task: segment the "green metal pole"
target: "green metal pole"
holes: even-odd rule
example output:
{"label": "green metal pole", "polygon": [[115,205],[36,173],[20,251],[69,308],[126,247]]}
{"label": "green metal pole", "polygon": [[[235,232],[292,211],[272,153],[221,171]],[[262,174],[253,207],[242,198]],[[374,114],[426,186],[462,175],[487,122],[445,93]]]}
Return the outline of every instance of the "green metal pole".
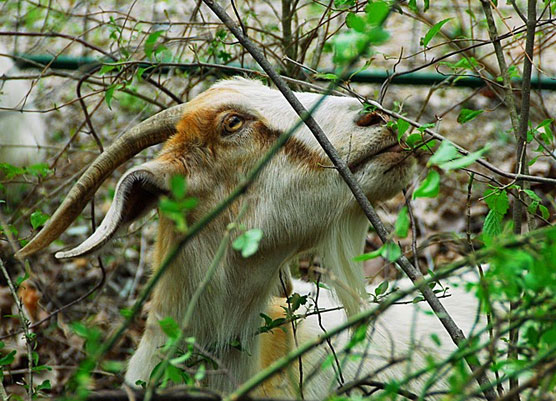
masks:
{"label": "green metal pole", "polygon": [[[59,56],[55,57],[48,55],[33,55],[24,54],[16,56],[16,63],[19,68],[37,68],[48,65],[54,69],[63,69],[74,70],[86,67],[91,67],[103,62],[102,60],[86,57],[81,57]],[[437,73],[423,72],[411,73],[397,76],[392,79],[392,84],[405,85],[431,86],[449,80],[449,86],[476,88],[485,86],[484,82],[481,78],[472,76],[464,76],[455,78]],[[360,83],[368,83],[381,84],[391,75],[386,71],[373,70],[359,72],[351,77],[351,82]],[[531,84],[534,89],[556,90],[556,78],[532,77]],[[158,73],[167,73],[171,68],[175,68],[186,71],[193,71],[208,68],[194,65],[185,65],[180,67],[161,67],[156,69]],[[146,62],[145,64],[138,64],[138,66],[145,67],[149,67],[154,65]],[[514,80],[513,82],[518,88],[521,84],[521,80]],[[232,67],[239,67],[239,65],[229,64]]]}

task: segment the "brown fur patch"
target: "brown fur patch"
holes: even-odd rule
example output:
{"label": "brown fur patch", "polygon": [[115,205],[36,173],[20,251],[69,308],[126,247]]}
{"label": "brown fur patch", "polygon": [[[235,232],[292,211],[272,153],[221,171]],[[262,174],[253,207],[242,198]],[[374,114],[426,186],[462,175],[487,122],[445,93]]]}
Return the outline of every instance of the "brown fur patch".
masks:
{"label": "brown fur patch", "polygon": [[[294,137],[290,137],[283,147],[282,149],[288,158],[293,162],[304,165],[311,169],[315,170],[322,169],[324,165],[329,164],[319,153],[311,149],[299,140]],[[259,137],[267,148],[281,135],[281,132],[269,128],[262,122],[257,122],[255,126],[257,131],[261,134]]]}
{"label": "brown fur patch", "polygon": [[[260,335],[260,365],[263,369],[269,366],[277,360],[283,357],[293,350],[295,344],[290,324],[286,324],[271,331]],[[295,380],[295,373],[292,378],[292,373],[298,370],[296,361],[289,368],[274,376],[262,384],[262,395],[271,395],[275,397],[280,394],[288,394],[295,387],[291,380]],[[267,315],[274,320],[284,317],[285,313],[282,307],[287,307],[287,303],[285,298],[274,297],[271,302],[266,311]],[[288,369],[294,370],[289,372]]]}

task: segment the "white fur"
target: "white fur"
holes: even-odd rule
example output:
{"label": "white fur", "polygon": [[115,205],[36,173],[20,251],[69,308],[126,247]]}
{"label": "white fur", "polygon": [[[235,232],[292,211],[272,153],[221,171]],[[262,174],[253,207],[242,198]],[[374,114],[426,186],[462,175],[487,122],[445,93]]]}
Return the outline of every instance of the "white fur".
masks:
{"label": "white fur", "polygon": [[[18,166],[22,166],[39,163],[44,160],[45,154],[44,150],[38,149],[37,145],[46,145],[45,134],[46,128],[40,113],[18,112],[20,108],[30,109],[34,108],[33,102],[28,96],[31,89],[30,82],[23,80],[0,80],[0,107],[15,109],[12,111],[0,109],[0,163],[7,163]],[[0,76],[20,75],[20,71],[15,66],[11,59],[0,55]],[[0,44],[0,54],[6,54],[7,50]]]}

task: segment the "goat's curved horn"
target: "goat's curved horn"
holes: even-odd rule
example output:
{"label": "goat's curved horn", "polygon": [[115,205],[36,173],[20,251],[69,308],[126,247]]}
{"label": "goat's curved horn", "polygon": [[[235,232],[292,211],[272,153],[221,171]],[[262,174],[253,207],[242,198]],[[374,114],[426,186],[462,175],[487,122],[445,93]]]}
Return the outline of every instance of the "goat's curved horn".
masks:
{"label": "goat's curved horn", "polygon": [[104,180],[119,166],[144,149],[164,141],[176,132],[176,126],[184,113],[186,104],[181,104],[160,112],[137,125],[125,133],[119,138],[104,152],[97,157],[72,188],[61,204],[43,228],[26,246],[16,253],[16,257],[21,259],[39,251],[47,246],[62,234],[65,230],[78,216]]}

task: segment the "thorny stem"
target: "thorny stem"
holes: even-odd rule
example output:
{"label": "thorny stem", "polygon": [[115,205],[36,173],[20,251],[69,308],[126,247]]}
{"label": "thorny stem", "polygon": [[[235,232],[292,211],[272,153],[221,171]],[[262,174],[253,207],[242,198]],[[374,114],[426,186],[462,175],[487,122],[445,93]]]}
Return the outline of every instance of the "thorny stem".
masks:
{"label": "thorny stem", "polygon": [[[311,131],[325,152],[331,160],[341,176],[352,192],[356,200],[375,229],[383,243],[389,242],[389,234],[372,206],[343,159],[339,155],[320,127],[272,67],[258,48],[253,44],[249,38],[245,37],[235,22],[231,19],[223,8],[213,0],[202,0],[211,9],[228,28],[245,48],[259,64],[282,93],[285,98]],[[466,342],[465,336],[436,296],[430,287],[420,285],[424,280],[423,276],[404,255],[397,259],[397,263],[415,285],[419,286],[424,297],[443,325],[456,345]],[[481,374],[476,378],[480,386],[485,387],[489,385],[489,381],[485,374]],[[487,389],[484,393],[487,400],[493,400],[497,397],[492,389]],[[470,358],[466,358],[467,362],[473,372],[477,369],[477,364]],[[239,390],[235,393],[235,397],[245,393]],[[304,349],[302,345],[298,350]]]}

